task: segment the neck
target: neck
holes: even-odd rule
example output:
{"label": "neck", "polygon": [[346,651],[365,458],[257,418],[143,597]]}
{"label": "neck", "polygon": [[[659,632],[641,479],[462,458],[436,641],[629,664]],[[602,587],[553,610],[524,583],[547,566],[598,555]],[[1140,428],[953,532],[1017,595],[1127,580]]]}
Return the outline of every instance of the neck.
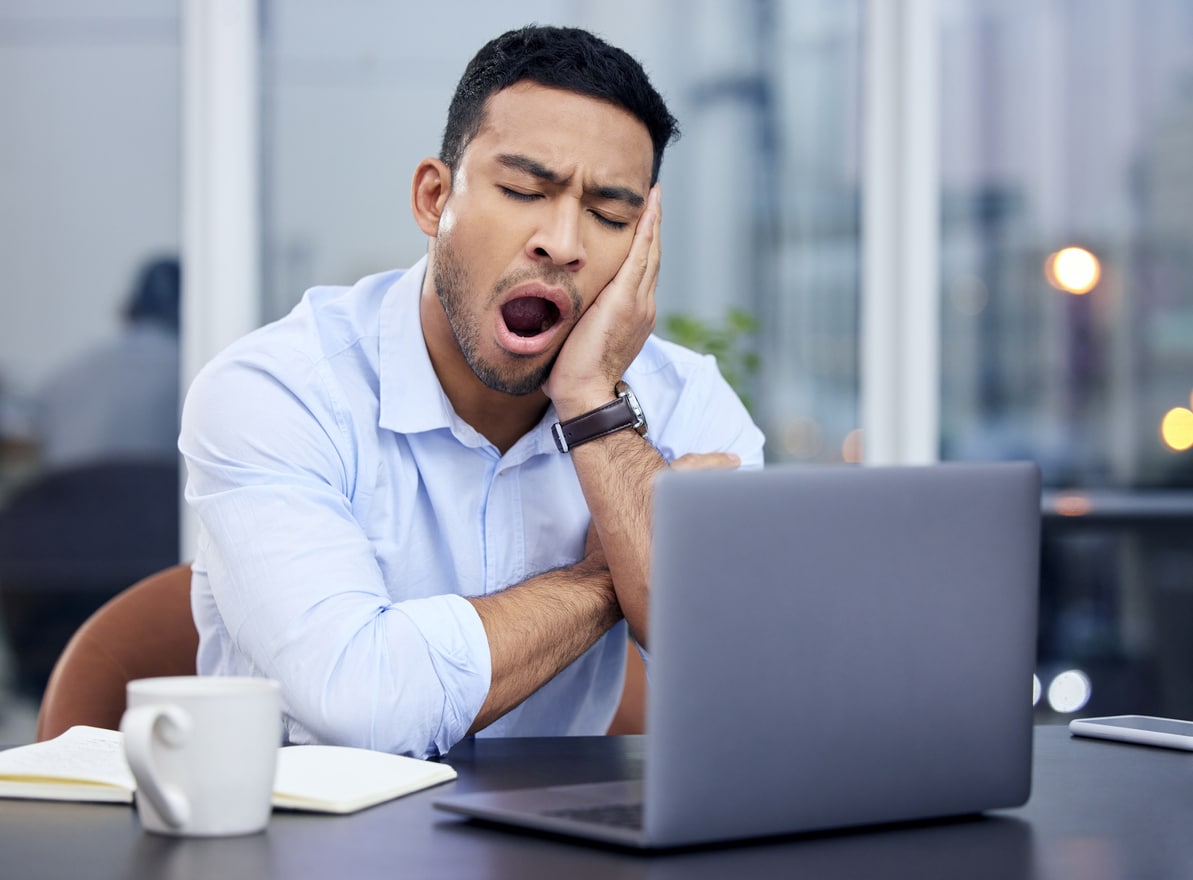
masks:
{"label": "neck", "polygon": [[478,379],[463,355],[436,293],[428,270],[420,296],[420,320],[432,366],[456,414],[504,453],[539,422],[549,403],[548,398],[541,390],[525,395],[511,395],[491,389]]}

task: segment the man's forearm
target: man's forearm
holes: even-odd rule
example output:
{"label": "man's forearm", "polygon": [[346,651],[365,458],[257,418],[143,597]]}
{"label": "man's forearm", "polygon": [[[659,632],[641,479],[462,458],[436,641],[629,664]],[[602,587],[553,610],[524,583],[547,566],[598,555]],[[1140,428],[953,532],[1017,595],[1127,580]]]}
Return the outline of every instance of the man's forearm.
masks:
{"label": "man's forearm", "polygon": [[542,574],[499,593],[470,599],[482,622],[489,642],[492,672],[489,692],[468,733],[476,733],[514,708],[589,649],[606,632],[622,617],[610,574],[599,554],[592,554],[576,565]]}
{"label": "man's forearm", "polygon": [[570,453],[612,576],[618,602],[635,640],[645,648],[647,644],[651,539],[652,490],[655,476],[666,467],[665,461],[651,444],[633,431],[622,431],[574,448]]}

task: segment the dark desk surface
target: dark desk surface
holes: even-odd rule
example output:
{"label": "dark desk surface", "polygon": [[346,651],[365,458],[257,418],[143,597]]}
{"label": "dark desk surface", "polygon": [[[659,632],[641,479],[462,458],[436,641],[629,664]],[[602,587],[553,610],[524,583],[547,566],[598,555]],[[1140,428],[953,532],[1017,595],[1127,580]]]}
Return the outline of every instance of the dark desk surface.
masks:
{"label": "dark desk surface", "polygon": [[[1071,738],[1064,726],[1037,727],[1033,796],[1025,807],[960,821],[791,838],[664,854],[639,854],[480,827],[431,808],[431,800],[446,792],[637,777],[642,769],[643,743],[640,737],[486,740],[464,743],[449,756],[459,780],[346,817],[276,812],[267,833],[240,838],[177,840],[143,833],[133,810],[126,806],[0,800],[0,875],[7,880],[34,878],[154,878],[158,880],[214,878],[508,878],[732,878],[793,876],[823,878],[1058,878],[1172,878],[1193,876],[1193,753]],[[783,760],[783,756],[743,756],[743,760]]]}

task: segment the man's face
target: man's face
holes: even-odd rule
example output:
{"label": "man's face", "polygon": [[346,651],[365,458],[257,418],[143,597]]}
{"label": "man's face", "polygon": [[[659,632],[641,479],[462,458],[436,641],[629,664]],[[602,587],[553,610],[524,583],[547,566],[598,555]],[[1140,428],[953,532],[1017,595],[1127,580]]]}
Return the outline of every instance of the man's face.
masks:
{"label": "man's face", "polygon": [[529,394],[542,386],[567,335],[625,260],[649,189],[653,154],[649,133],[641,122],[620,107],[569,92],[524,82],[490,96],[481,128],[465,149],[454,173],[433,246],[433,282],[459,348],[476,376],[489,388],[509,394]]}

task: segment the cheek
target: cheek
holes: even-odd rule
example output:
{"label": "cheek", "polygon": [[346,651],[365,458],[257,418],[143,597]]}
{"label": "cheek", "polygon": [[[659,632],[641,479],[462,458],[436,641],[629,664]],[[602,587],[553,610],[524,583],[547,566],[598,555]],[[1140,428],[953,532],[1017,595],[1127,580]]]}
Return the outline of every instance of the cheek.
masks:
{"label": "cheek", "polygon": [[491,260],[500,258],[503,263],[511,250],[518,250],[518,231],[513,221],[501,203],[494,200],[465,196],[455,201],[442,215],[441,230],[451,236],[458,250],[472,262],[486,263]]}
{"label": "cheek", "polygon": [[586,291],[586,303],[590,304],[619,271],[629,253],[632,238],[627,238],[625,242],[603,248],[600,253],[592,256],[588,267],[591,271],[589,278],[589,286],[593,289]]}
{"label": "cheek", "polygon": [[456,213],[454,209],[450,207],[445,207],[439,218],[437,230],[437,236],[442,238],[451,236],[454,231],[456,224]]}
{"label": "cheek", "polygon": [[444,211],[441,216],[437,240],[437,247],[449,249],[455,262],[462,268],[467,269],[470,276],[476,274],[478,270],[483,270],[488,261],[491,247],[489,230],[495,227],[493,223],[487,222],[474,211],[461,204]]}

